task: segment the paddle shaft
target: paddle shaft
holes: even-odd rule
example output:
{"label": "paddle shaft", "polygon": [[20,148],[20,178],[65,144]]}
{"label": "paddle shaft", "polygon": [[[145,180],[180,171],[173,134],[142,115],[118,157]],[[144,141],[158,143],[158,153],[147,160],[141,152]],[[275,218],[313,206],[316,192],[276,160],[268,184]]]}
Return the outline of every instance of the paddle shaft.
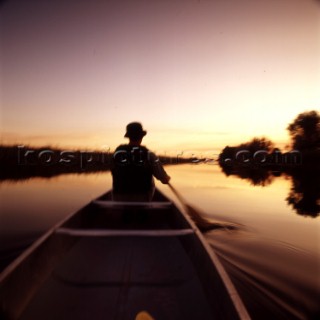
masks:
{"label": "paddle shaft", "polygon": [[170,182],[169,181],[168,185],[171,190],[176,196],[183,205],[186,206],[186,202],[185,200],[178,191],[174,188]]}

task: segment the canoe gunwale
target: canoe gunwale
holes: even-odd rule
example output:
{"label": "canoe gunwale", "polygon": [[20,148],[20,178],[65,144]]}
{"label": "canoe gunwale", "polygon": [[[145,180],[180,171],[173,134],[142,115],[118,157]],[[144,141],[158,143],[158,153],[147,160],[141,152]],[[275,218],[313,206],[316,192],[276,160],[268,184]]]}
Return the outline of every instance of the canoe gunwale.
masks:
{"label": "canoe gunwale", "polygon": [[186,211],[185,205],[179,205],[179,210],[191,227],[191,228],[195,230],[195,235],[199,240],[204,248],[216,270],[221,278],[226,289],[233,303],[238,315],[240,320],[252,320],[239,294],[217,255],[205,239],[203,235],[197,227],[192,219]]}
{"label": "canoe gunwale", "polygon": [[25,260],[41,245],[52,236],[54,235],[56,230],[78,213],[79,211],[90,205],[87,205],[81,209],[74,212],[63,219],[51,228],[46,232],[26,249],[14,260],[0,273],[0,287],[2,282]]}

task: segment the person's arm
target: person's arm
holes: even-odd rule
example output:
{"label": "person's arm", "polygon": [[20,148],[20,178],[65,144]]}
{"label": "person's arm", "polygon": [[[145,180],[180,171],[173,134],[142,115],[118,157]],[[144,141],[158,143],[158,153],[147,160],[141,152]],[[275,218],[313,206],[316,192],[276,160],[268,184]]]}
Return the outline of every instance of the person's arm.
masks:
{"label": "person's arm", "polygon": [[153,175],[164,184],[168,184],[171,178],[166,172],[163,167],[158,157],[152,152],[149,153],[149,154],[152,167]]}

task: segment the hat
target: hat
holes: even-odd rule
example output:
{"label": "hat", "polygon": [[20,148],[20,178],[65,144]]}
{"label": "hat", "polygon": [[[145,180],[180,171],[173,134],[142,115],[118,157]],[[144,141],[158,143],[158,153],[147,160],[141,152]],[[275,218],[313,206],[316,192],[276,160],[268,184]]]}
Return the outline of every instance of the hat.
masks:
{"label": "hat", "polygon": [[131,122],[133,123],[129,123],[126,128],[126,134],[123,136],[126,137],[135,139],[139,139],[146,135],[147,131],[143,130],[141,123],[137,122]]}

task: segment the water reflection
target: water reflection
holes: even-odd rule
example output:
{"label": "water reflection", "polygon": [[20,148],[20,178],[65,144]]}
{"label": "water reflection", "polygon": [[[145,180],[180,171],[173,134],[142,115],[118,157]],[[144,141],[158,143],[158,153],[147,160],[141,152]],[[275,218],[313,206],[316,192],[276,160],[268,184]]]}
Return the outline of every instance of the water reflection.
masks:
{"label": "water reflection", "polygon": [[262,186],[264,187],[272,184],[275,178],[283,175],[289,179],[292,184],[288,195],[286,199],[287,203],[294,209],[297,214],[312,217],[318,217],[320,213],[320,171],[318,167],[305,168],[304,166],[297,168],[290,168],[278,170],[273,170],[268,167],[230,166],[226,166],[220,165],[223,173],[227,176],[232,175],[247,181],[254,186]]}
{"label": "water reflection", "polygon": [[315,217],[319,216],[320,210],[320,170],[311,171],[301,170],[297,170],[292,172],[290,177],[292,182],[292,186],[288,195],[286,199],[287,203],[294,208],[297,213],[301,215]]}
{"label": "water reflection", "polygon": [[64,218],[77,210],[107,190],[111,188],[111,175],[108,173],[96,174],[74,174],[60,175],[47,179],[39,177],[25,180],[7,180],[0,182],[0,270],[16,257],[23,249],[27,247],[42,234]]}
{"label": "water reflection", "polygon": [[251,185],[256,186],[265,186],[270,185],[273,181],[275,176],[278,175],[278,172],[274,172],[265,168],[259,168],[241,167],[236,169],[233,167],[225,166],[221,166],[222,171],[223,171],[226,176],[234,175],[242,179],[249,181]]}

